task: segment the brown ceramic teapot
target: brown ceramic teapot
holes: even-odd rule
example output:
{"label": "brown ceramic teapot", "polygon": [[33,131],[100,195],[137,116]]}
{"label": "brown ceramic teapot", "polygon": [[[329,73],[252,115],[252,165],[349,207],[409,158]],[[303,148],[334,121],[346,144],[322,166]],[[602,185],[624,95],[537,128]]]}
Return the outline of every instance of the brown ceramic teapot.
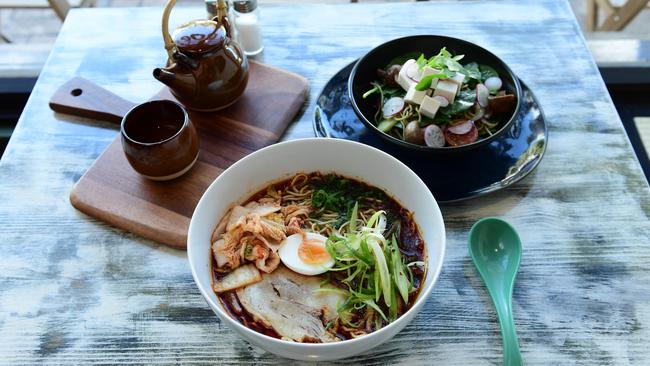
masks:
{"label": "brown ceramic teapot", "polygon": [[227,8],[223,0],[219,1],[217,16],[211,20],[194,20],[179,26],[170,36],[168,29],[169,15],[177,0],[168,0],[163,15],[163,36],[169,57],[166,68],[156,68],[153,72],[154,77],[169,87],[173,95],[187,108],[199,111],[212,111],[224,108],[234,103],[243,93],[248,80],[248,60],[238,44],[232,39],[231,24],[227,16]]}

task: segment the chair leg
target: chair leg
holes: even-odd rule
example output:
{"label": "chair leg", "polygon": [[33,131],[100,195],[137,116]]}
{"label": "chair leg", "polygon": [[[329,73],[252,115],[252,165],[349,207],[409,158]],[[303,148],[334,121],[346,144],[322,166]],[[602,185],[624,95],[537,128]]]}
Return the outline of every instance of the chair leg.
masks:
{"label": "chair leg", "polygon": [[64,20],[67,14],[71,7],[67,0],[48,0],[50,6],[61,20],[62,21]]}
{"label": "chair leg", "polygon": [[598,13],[598,9],[597,4],[595,0],[586,0],[586,30],[589,32],[594,32],[597,27]]}
{"label": "chair leg", "polygon": [[624,29],[630,21],[631,21],[645,8],[648,3],[648,0],[628,0],[623,6],[619,7],[605,19],[601,26],[597,28],[600,31],[620,31]]}

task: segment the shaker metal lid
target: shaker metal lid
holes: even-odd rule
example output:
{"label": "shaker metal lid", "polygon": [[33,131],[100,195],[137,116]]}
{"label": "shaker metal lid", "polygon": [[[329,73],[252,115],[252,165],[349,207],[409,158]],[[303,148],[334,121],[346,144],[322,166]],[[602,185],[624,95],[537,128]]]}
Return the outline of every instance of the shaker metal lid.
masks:
{"label": "shaker metal lid", "polygon": [[248,13],[254,11],[257,7],[257,0],[234,0],[233,3],[234,10],[241,13]]}
{"label": "shaker metal lid", "polygon": [[209,20],[195,20],[183,24],[174,30],[172,37],[176,46],[181,52],[194,53],[202,53],[222,46],[226,37],[226,33],[223,27],[217,22]]}

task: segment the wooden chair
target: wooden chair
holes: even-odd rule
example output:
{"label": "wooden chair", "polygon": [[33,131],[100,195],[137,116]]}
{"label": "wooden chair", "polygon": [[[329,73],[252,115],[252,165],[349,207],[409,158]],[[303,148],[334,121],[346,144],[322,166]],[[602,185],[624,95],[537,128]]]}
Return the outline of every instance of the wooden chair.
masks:
{"label": "wooden chair", "polygon": [[[0,0],[0,9],[40,9],[51,8],[63,22],[69,10],[74,7],[94,6],[97,0]],[[0,31],[0,39],[8,43],[11,41]]]}
{"label": "wooden chair", "polygon": [[[627,0],[622,6],[615,6],[611,4],[610,0],[587,0],[586,25],[587,31],[593,32],[596,31],[621,31],[643,10],[650,4],[650,0]],[[606,14],[605,20],[599,25],[598,15],[600,10],[603,10]]]}

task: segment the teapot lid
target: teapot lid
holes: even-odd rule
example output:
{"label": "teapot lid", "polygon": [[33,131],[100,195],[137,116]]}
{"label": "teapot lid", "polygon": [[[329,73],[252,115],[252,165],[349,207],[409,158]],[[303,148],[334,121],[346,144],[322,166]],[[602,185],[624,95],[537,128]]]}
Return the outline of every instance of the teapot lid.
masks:
{"label": "teapot lid", "polygon": [[196,20],[183,24],[175,29],[172,35],[173,40],[177,48],[183,53],[198,54],[203,53],[222,46],[226,37],[226,31],[220,24],[215,21],[209,20]]}

